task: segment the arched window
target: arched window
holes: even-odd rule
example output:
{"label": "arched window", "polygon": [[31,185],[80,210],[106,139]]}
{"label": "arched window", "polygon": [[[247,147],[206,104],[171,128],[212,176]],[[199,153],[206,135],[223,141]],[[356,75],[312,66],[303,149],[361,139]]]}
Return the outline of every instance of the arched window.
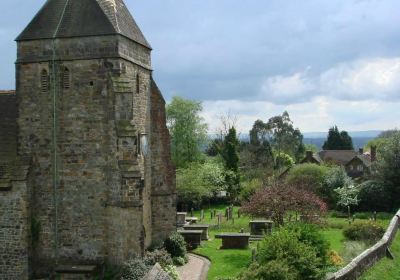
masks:
{"label": "arched window", "polygon": [[140,78],[139,74],[136,74],[136,93],[139,94],[140,92]]}
{"label": "arched window", "polygon": [[63,73],[63,80],[62,78],[63,85],[63,89],[69,89],[70,87],[70,72],[68,68],[64,68]]}
{"label": "arched window", "polygon": [[48,75],[48,73],[44,68],[41,72],[41,92],[43,93],[47,93],[49,88]]}

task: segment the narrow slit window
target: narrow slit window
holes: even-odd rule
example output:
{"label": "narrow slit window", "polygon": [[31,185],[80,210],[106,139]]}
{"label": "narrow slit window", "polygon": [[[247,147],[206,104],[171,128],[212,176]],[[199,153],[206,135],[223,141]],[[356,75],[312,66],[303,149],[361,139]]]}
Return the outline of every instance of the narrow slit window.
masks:
{"label": "narrow slit window", "polygon": [[43,93],[47,93],[48,91],[49,86],[48,79],[48,74],[46,70],[44,68],[41,72],[41,92]]}
{"label": "narrow slit window", "polygon": [[140,78],[139,74],[136,74],[136,93],[139,94],[140,92]]}
{"label": "narrow slit window", "polygon": [[70,72],[68,68],[64,68],[63,75],[63,88],[66,89],[70,89]]}

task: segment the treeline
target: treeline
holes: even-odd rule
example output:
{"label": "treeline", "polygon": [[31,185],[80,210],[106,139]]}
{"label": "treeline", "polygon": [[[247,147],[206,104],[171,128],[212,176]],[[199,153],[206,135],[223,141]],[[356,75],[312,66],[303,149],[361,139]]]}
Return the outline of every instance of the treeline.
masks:
{"label": "treeline", "polygon": [[[240,141],[236,129],[237,119],[233,116],[222,116],[217,120],[219,127],[215,139],[208,139],[208,128],[201,117],[202,107],[201,102],[174,97],[171,103],[167,105],[167,121],[171,136],[172,159],[177,168],[178,207],[187,209],[198,207],[202,204],[219,202],[230,203],[238,203],[249,200],[252,195],[263,187],[273,185],[281,179],[282,175],[289,172],[289,168],[303,159],[307,150],[318,151],[314,145],[304,145],[302,132],[294,126],[288,112],[272,117],[267,120],[255,120],[247,141]],[[372,196],[382,198],[378,203],[362,206],[355,202],[361,209],[388,210],[400,206],[400,183],[399,148],[399,132],[395,130],[385,133],[365,147],[378,146],[379,159],[373,166],[371,175],[363,185],[351,188],[355,185],[344,176],[345,172],[329,166],[320,168],[314,167],[307,167],[298,174],[299,180],[303,180],[300,175],[309,172],[312,176],[323,170],[332,169],[332,171],[324,174],[337,174],[332,178],[328,177],[319,182],[307,182],[311,186],[318,186],[312,191],[320,196],[332,207],[338,204],[340,194],[334,191],[333,187],[338,188],[349,187],[345,190],[355,201],[360,202],[359,195],[365,201],[374,200]],[[341,131],[335,126],[329,130],[328,136],[324,144],[324,149],[331,150],[348,150],[353,149],[352,139],[346,131]],[[287,173],[293,182],[304,184],[293,179],[295,175]],[[321,193],[321,186],[331,185]]]}

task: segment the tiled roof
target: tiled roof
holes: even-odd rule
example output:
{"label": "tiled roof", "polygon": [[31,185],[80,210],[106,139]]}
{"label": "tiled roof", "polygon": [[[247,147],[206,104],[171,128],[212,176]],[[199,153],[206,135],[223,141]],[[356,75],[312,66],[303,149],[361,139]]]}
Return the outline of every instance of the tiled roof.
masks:
{"label": "tiled roof", "polygon": [[345,165],[356,156],[359,154],[356,151],[352,150],[323,150],[318,153],[318,155],[321,159],[322,161],[327,162],[333,162],[337,164]]}
{"label": "tiled roof", "polygon": [[80,37],[119,34],[147,47],[151,48],[123,1],[124,0],[48,0],[21,34],[17,37],[17,41],[57,38]]}

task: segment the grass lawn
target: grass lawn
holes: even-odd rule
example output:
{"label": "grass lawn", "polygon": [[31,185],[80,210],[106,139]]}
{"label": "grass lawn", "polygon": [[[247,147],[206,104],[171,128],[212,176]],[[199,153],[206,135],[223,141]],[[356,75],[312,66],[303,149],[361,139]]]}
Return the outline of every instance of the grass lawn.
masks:
{"label": "grass lawn", "polygon": [[400,234],[397,235],[392,245],[391,250],[396,259],[392,260],[384,258],[368,271],[364,273],[360,280],[400,280]]}
{"label": "grass lawn", "polygon": [[[216,234],[224,232],[239,232],[242,228],[246,232],[250,232],[249,225],[249,217],[244,216],[238,217],[237,213],[238,207],[234,208],[234,222],[228,221],[223,217],[223,221],[219,229],[216,226],[217,222],[217,218],[211,219],[211,210],[216,210],[221,212],[224,216],[226,205],[214,206],[210,209],[204,210],[204,221],[198,221],[199,224],[209,224],[210,228],[209,232],[210,240],[201,244],[203,245],[193,252],[209,258],[212,262],[208,276],[208,280],[214,280],[220,277],[235,277],[240,271],[248,266],[251,260],[251,249],[258,245],[252,242],[249,249],[243,250],[219,250],[223,242],[219,239],[215,239]],[[345,251],[343,229],[348,224],[348,220],[343,218],[328,218],[326,226],[322,229],[322,233],[330,243],[331,249],[341,254]],[[382,220],[380,223],[384,226],[388,226],[389,220]],[[195,211],[193,216],[200,218],[200,211]],[[366,280],[381,279],[379,278],[364,278]],[[389,279],[400,279],[400,278],[386,278]]]}

